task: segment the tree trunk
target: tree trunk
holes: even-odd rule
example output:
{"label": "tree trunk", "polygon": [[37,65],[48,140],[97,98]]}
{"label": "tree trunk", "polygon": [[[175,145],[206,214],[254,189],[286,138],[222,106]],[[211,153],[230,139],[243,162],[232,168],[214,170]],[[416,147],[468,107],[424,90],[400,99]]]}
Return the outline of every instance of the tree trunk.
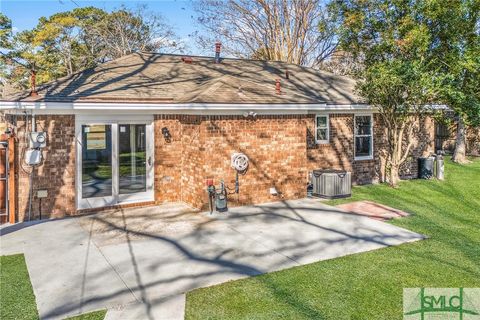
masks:
{"label": "tree trunk", "polygon": [[400,168],[405,161],[406,161],[414,142],[413,135],[414,129],[418,119],[412,116],[410,119],[404,121],[399,125],[393,121],[386,121],[387,125],[387,137],[389,145],[387,159],[387,172],[386,176],[388,180],[388,184],[395,189],[400,181]]}
{"label": "tree trunk", "polygon": [[395,187],[397,186],[399,181],[400,181],[399,170],[399,165],[397,164],[391,163],[390,166],[388,176],[388,182],[391,187]]}
{"label": "tree trunk", "polygon": [[464,121],[462,116],[460,115],[459,115],[457,123],[456,141],[455,146],[454,152],[452,158],[454,162],[462,164],[467,163],[469,162],[466,157],[466,129]]}

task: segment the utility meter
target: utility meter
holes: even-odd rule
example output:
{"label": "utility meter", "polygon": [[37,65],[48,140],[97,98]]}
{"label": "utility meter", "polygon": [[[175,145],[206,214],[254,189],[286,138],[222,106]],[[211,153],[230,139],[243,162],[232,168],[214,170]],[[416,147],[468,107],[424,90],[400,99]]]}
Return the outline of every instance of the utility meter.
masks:
{"label": "utility meter", "polygon": [[40,150],[38,149],[30,149],[25,152],[25,163],[28,165],[32,166],[40,164],[42,160],[42,155]]}
{"label": "utility meter", "polygon": [[29,147],[32,149],[42,148],[46,147],[46,132],[31,132],[30,135],[30,140]]}

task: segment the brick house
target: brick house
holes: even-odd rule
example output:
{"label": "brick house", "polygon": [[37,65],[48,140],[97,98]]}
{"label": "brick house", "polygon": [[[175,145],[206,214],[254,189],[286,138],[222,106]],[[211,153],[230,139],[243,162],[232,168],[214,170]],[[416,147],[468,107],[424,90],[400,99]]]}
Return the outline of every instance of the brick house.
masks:
{"label": "brick house", "polygon": [[[232,188],[236,173],[230,166],[231,153],[244,152],[250,160],[249,172],[239,177],[240,193],[228,199],[231,206],[305,197],[310,171],[319,168],[336,168],[351,171],[355,184],[375,183],[382,180],[382,153],[385,133],[375,111],[354,94],[355,83],[352,79],[287,63],[170,55],[147,53],[135,53],[42,86],[33,92],[16,93],[0,102],[4,120],[16,139],[16,196],[17,220],[24,221],[28,211],[35,217],[41,211],[44,216],[60,217],[88,210],[120,205],[129,206],[181,201],[199,209],[207,206],[206,179],[223,180]],[[403,176],[416,175],[416,156],[433,153],[434,129],[432,120],[424,118],[418,128],[418,138],[410,160],[403,168]],[[46,132],[46,146],[41,149],[42,159],[37,166],[27,166],[24,159],[29,148],[29,139],[31,131]],[[48,197],[41,199],[36,196],[38,190],[46,190]],[[274,196],[268,191],[274,186],[279,194]]]}
{"label": "brick house", "polygon": [[[435,123],[435,150],[442,150],[446,153],[453,153],[455,148],[457,127],[456,123],[452,120],[450,123],[446,123],[438,122]],[[466,131],[466,154],[473,156],[480,156],[480,127],[467,126]],[[451,117],[450,119],[451,121],[453,117],[453,113],[446,115]]]}

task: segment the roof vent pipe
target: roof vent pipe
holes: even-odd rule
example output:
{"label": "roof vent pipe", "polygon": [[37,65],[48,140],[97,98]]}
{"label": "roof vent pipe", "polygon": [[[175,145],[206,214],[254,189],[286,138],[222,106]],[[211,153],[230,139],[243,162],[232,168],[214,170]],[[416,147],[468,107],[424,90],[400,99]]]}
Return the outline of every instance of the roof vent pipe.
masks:
{"label": "roof vent pipe", "polygon": [[190,57],[186,56],[182,57],[181,59],[184,63],[191,64],[193,61],[194,60]]}
{"label": "roof vent pipe", "polygon": [[36,89],[36,72],[33,68],[31,71],[31,89],[30,96],[34,97],[39,95]]}
{"label": "roof vent pipe", "polygon": [[276,94],[281,94],[281,84],[280,79],[276,79]]}
{"label": "roof vent pipe", "polygon": [[220,63],[220,56],[221,48],[221,44],[220,42],[216,42],[215,45],[215,63]]}
{"label": "roof vent pipe", "polygon": [[288,81],[289,77],[289,72],[287,69],[285,72],[285,77]]}

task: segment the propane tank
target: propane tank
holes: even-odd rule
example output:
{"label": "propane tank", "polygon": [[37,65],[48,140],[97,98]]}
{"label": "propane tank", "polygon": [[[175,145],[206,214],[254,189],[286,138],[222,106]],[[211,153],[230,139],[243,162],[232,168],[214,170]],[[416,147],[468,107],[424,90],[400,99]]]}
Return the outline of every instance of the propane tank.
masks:
{"label": "propane tank", "polygon": [[220,212],[224,212],[228,211],[227,202],[227,195],[225,187],[224,182],[222,179],[220,183],[220,188],[215,194],[215,203],[216,211]]}
{"label": "propane tank", "polygon": [[438,153],[436,157],[436,178],[440,180],[444,180],[444,161],[443,157],[441,153]]}

